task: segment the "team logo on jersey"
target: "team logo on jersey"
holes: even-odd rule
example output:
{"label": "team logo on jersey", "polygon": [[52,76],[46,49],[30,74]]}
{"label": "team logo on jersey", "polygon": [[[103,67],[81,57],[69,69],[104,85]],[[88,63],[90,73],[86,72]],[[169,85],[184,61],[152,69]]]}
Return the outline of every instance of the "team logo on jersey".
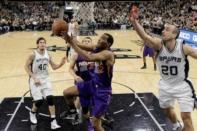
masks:
{"label": "team logo on jersey", "polygon": [[37,61],[35,62],[44,62],[44,61],[48,62],[49,60],[46,58],[40,58],[35,60]]}
{"label": "team logo on jersey", "polygon": [[99,74],[104,73],[104,66],[102,62],[95,62],[95,72]]}
{"label": "team logo on jersey", "polygon": [[182,59],[177,57],[171,56],[170,57],[164,56],[159,56],[159,60],[166,63],[173,62],[180,63]]}

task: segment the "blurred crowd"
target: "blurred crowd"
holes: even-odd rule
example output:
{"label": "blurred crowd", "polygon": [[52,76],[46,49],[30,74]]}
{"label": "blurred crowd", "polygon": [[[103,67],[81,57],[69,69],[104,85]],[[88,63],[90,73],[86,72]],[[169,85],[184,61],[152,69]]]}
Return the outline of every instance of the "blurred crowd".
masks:
{"label": "blurred crowd", "polygon": [[22,2],[12,2],[7,5],[4,5],[0,4],[0,32],[13,31],[33,30],[50,30],[53,20],[59,16],[59,5],[54,2],[29,2],[26,3]]}
{"label": "blurred crowd", "polygon": [[[153,32],[160,33],[165,23],[171,23],[176,25],[181,29],[187,29],[195,31],[197,30],[197,1],[195,0],[155,0],[157,1],[147,2],[142,2],[138,3],[140,10],[140,14],[139,19],[141,23],[142,23],[144,27],[149,27],[154,30],[153,31]],[[94,14],[95,20],[98,24],[103,25],[100,27],[111,28],[119,28],[124,24],[128,27],[130,26],[128,18],[131,2],[119,2],[115,1],[117,2],[96,2],[96,4]]]}
{"label": "blurred crowd", "polygon": [[[60,5],[63,6],[57,2],[11,2],[6,5],[0,4],[0,32],[14,31],[33,30],[51,30],[51,25],[54,19],[59,17],[60,9]],[[150,27],[156,33],[160,33],[165,23],[171,23],[175,24],[180,28],[196,31],[197,29],[197,0],[166,0],[164,1],[158,0],[150,2],[139,2],[140,13],[139,20],[143,25],[145,27]],[[128,18],[131,2],[107,2],[97,1],[94,5],[94,21],[88,22],[92,25],[94,25],[96,29],[120,29],[124,25],[125,29],[131,27]]]}

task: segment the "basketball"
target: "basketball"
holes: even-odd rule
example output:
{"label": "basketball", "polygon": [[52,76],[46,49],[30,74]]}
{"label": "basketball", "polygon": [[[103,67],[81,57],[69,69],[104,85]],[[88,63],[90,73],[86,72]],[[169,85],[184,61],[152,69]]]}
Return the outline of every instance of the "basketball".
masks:
{"label": "basketball", "polygon": [[52,25],[52,34],[56,36],[60,36],[61,32],[63,31],[68,32],[68,26],[67,22],[64,22],[66,21],[59,19],[54,20],[54,23]]}

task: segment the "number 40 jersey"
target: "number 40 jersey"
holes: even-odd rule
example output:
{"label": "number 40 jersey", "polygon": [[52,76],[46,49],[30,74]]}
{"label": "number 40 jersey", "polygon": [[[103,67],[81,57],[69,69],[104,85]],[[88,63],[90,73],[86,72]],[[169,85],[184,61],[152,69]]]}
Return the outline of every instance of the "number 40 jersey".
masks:
{"label": "number 40 jersey", "polygon": [[156,59],[158,68],[160,73],[161,78],[160,82],[161,82],[165,84],[172,85],[177,84],[180,82],[184,81],[188,77],[189,65],[187,58],[188,57],[184,55],[183,48],[183,42],[184,41],[176,39],[176,44],[173,50],[171,51],[169,51],[165,45],[165,44],[162,43],[162,47],[158,54],[157,55]]}
{"label": "number 40 jersey", "polygon": [[48,70],[49,60],[49,56],[47,51],[45,50],[43,55],[39,54],[37,50],[34,50],[35,57],[33,62],[32,65],[32,70],[33,74],[37,77],[35,78],[44,79],[48,77],[49,77]]}

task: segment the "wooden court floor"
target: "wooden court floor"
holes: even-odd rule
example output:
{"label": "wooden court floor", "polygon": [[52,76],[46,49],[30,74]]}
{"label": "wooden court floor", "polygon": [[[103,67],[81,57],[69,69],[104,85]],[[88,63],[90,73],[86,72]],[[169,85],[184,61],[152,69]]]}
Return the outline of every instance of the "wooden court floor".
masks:
{"label": "wooden court floor", "polygon": [[[48,46],[56,45],[61,47],[65,45],[64,41],[60,38],[50,37],[51,32],[45,31],[43,32],[14,32],[0,35],[0,100],[6,97],[17,97],[22,96],[25,92],[29,90],[28,81],[28,77],[24,69],[25,62],[28,56],[32,51],[30,48],[36,47],[36,39],[41,36],[45,37],[47,41]],[[153,64],[151,58],[147,58],[147,62],[148,68],[144,70],[139,69],[143,65],[142,59],[122,59],[116,60],[114,70],[114,74],[113,81],[121,83],[126,85],[132,88],[137,92],[153,92],[158,97],[158,82],[160,78],[158,71],[153,71]],[[93,42],[96,43],[99,36],[105,32],[107,32],[113,35],[115,40],[113,48],[122,48],[131,49],[131,52],[121,52],[121,54],[129,54],[142,56],[142,52],[140,50],[141,47],[138,44],[137,40],[140,40],[137,34],[133,31],[110,31],[97,31],[98,36],[92,36]],[[71,76],[68,72],[69,63],[66,63],[63,67],[55,71],[50,69],[50,76],[53,84],[54,94],[57,95],[62,95],[63,89],[67,88],[73,85],[73,81]],[[190,71],[189,75],[191,79],[196,90],[197,90],[197,68],[196,70],[197,61],[193,59],[189,59],[190,61]],[[58,50],[57,52],[50,52],[55,62],[59,63],[61,59],[66,53]],[[131,92],[127,89],[114,83],[113,86],[113,93],[129,93]],[[192,115],[194,123],[195,129],[197,131],[197,111],[193,111]],[[176,112],[179,112],[178,104],[175,105]],[[84,37],[80,37],[80,41],[81,39]]]}

